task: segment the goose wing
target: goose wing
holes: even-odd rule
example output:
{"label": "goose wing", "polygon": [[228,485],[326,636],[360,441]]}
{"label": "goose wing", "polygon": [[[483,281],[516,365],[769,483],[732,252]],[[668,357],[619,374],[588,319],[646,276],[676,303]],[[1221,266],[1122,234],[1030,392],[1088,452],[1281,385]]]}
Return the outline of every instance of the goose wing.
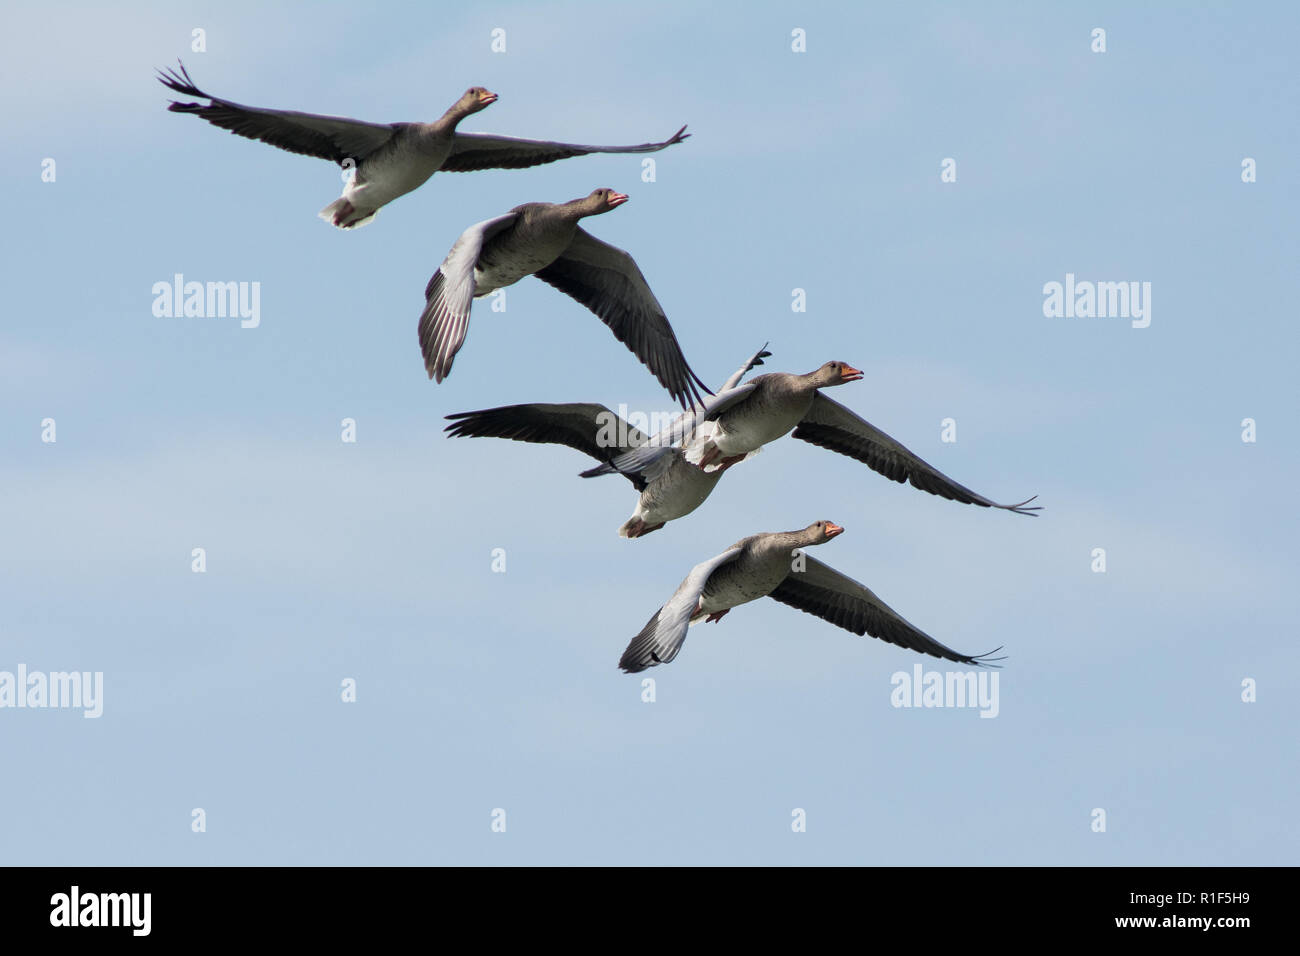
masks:
{"label": "goose wing", "polygon": [[723,385],[719,392],[725,392],[738,386],[745,375],[754,368],[764,364],[763,360],[772,354],[767,348],[768,342],[748,359],[746,363],[734,372]]}
{"label": "goose wing", "polygon": [[954,662],[973,665],[992,665],[998,658],[990,658],[995,651],[973,656],[961,654],[940,643],[904,619],[865,586],[809,556],[803,554],[804,571],[792,570],[785,579],[769,596],[781,602],[816,616],[861,636],[865,634],[905,648]]}
{"label": "goose wing", "polygon": [[700,596],[711,574],[720,566],[736,559],[744,549],[736,546],[694,567],[665,605],[655,613],[640,632],[633,638],[620,659],[619,666],[625,673],[636,673],[659,664],[670,663],[677,655],[686,637],[691,618],[697,609]]}
{"label": "goose wing", "polygon": [[348,158],[357,164],[391,141],[404,124],[376,124],[348,118],[246,106],[209,95],[196,87],[182,64],[178,60],[179,71],[168,69],[159,73],[159,81],[179,94],[210,100],[207,105],[172,101],[169,111],[194,114],[214,125],[244,137],[264,142],[290,152],[331,160],[342,165]]}
{"label": "goose wing", "polygon": [[[603,462],[622,449],[644,444],[649,438],[603,405],[591,403],[547,404],[538,403],[506,406],[445,416],[454,423],[444,429],[450,437],[495,437],[527,442],[565,445]],[[627,473],[628,477],[640,492],[644,490],[647,481],[640,474]]]}
{"label": "goose wing", "polygon": [[449,374],[455,356],[463,344],[467,331],[475,288],[475,268],[485,242],[515,221],[517,213],[512,212],[470,226],[458,239],[439,268],[430,279],[425,291],[426,304],[418,323],[418,337],[428,376],[440,383]]}
{"label": "goose wing", "polygon": [[954,481],[892,438],[835,401],[818,392],[809,411],[792,433],[794,437],[857,459],[879,473],[897,482],[910,482],[913,487],[950,500],[1034,516],[1041,506],[1029,506],[1034,498],[1015,504],[999,504]]}
{"label": "goose wing", "polygon": [[629,146],[595,146],[515,138],[483,133],[456,133],[453,139],[452,152],[441,168],[444,172],[460,172],[494,168],[524,168],[568,158],[596,153],[646,153],[658,151],[680,142],[689,137],[684,126],[666,141]]}
{"label": "goose wing", "polygon": [[555,261],[535,273],[537,277],[575,299],[596,314],[685,408],[700,400],[699,388],[710,391],[690,368],[666,316],[632,257],[626,252],[596,239],[579,227],[571,243]]}

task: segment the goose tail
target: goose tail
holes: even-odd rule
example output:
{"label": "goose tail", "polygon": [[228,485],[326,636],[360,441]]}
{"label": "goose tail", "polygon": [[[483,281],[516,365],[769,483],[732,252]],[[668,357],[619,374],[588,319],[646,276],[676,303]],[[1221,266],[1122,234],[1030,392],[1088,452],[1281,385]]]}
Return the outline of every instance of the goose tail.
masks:
{"label": "goose tail", "polygon": [[340,197],[320,211],[318,217],[341,229],[349,229],[358,228],[369,223],[375,218],[376,212],[362,213],[345,197]]}

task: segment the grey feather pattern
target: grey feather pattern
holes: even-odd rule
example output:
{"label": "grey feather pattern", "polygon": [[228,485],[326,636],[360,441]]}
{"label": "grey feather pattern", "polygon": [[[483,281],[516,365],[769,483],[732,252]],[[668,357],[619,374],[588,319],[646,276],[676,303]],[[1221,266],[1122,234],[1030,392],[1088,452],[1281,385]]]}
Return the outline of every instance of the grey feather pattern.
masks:
{"label": "grey feather pattern", "polygon": [[515,138],[483,133],[456,133],[453,140],[452,151],[441,170],[448,172],[459,172],[493,168],[522,168],[593,153],[646,153],[661,150],[689,138],[684,126],[666,141],[629,146],[594,146]]}
{"label": "grey feather pattern", "polygon": [[387,144],[409,123],[378,124],[342,117],[246,106],[207,94],[195,86],[184,66],[178,62],[179,70],[160,71],[159,80],[170,89],[183,95],[208,99],[209,104],[172,102],[169,111],[194,114],[218,127],[243,137],[261,141],[290,152],[326,159],[341,164],[350,159],[357,164]]}
{"label": "grey feather pattern", "polygon": [[687,406],[700,399],[699,389],[709,390],[691,369],[665,313],[632,257],[628,253],[595,238],[578,227],[569,245],[557,259],[535,273],[536,277],[577,300],[600,318],[655,376],[676,400]]}
{"label": "grey feather pattern", "polygon": [[877,472],[897,482],[909,482],[918,489],[950,500],[1034,516],[1040,506],[1029,506],[1034,498],[1015,504],[999,504],[954,481],[892,438],[861,418],[844,406],[818,392],[809,411],[792,433],[794,437],[848,456],[864,463]]}
{"label": "grey feather pattern", "polygon": [[793,569],[769,596],[776,600],[816,616],[861,636],[865,634],[913,651],[964,664],[994,666],[993,651],[979,655],[964,655],[942,644],[907,621],[865,586],[807,555],[802,554],[803,571]]}
{"label": "grey feather pattern", "polygon": [[625,673],[635,673],[660,664],[669,663],[677,656],[686,638],[691,618],[697,608],[700,597],[711,574],[720,566],[736,559],[744,549],[736,546],[694,567],[665,605],[653,615],[642,630],[632,640],[620,659],[619,666]]}
{"label": "grey feather pattern", "polygon": [[440,383],[449,375],[454,358],[466,336],[476,288],[474,274],[484,243],[514,222],[518,215],[513,212],[474,224],[462,233],[426,286],[426,303],[418,324],[417,333],[428,376]]}
{"label": "grey feather pattern", "polygon": [[[565,445],[603,462],[618,450],[644,443],[649,438],[604,406],[592,403],[548,404],[536,403],[500,407],[445,416],[454,423],[444,429],[450,437],[495,437],[527,442]],[[638,491],[643,491],[655,474],[626,474]],[[610,438],[626,443],[622,445],[609,445]]]}

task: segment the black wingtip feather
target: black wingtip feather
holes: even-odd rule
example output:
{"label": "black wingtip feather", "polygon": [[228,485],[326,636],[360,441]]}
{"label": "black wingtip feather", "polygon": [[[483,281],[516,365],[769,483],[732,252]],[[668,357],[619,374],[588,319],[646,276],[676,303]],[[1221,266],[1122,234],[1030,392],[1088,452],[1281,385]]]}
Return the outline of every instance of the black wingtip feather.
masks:
{"label": "black wingtip feather", "polygon": [[[170,89],[188,96],[195,96],[207,99],[212,98],[201,91],[193,82],[182,62],[178,59],[179,72],[171,68],[156,71],[158,80]],[[187,104],[173,103],[173,106],[168,108],[177,111],[191,111],[189,110],[177,110],[176,107],[191,107],[195,109],[202,108],[197,104]]]}
{"label": "black wingtip feather", "polygon": [[967,662],[975,666],[986,667],[992,669],[1001,669],[1001,665],[997,662],[1009,659],[1007,655],[999,657],[991,656],[1004,649],[1004,646],[1000,646],[990,651],[977,655],[971,656]]}

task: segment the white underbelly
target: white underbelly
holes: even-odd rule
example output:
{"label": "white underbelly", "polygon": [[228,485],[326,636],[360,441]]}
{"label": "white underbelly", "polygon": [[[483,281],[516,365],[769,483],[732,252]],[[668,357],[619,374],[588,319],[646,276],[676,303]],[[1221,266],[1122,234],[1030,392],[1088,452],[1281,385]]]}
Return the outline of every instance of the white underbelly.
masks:
{"label": "white underbelly", "polygon": [[377,209],[424,184],[441,166],[443,159],[439,157],[417,156],[413,157],[409,154],[387,156],[367,162],[345,189],[343,195],[356,209]]}
{"label": "white underbelly", "polygon": [[659,524],[683,517],[693,512],[705,501],[721,477],[722,472],[706,473],[688,464],[679,456],[666,474],[658,481],[651,483],[641,495],[638,503],[636,515],[649,524]]}
{"label": "white underbelly", "polygon": [[720,421],[714,435],[714,442],[720,451],[728,456],[748,453],[785,435],[797,425],[802,416],[787,415],[774,418],[768,416],[743,418],[733,422]]}

